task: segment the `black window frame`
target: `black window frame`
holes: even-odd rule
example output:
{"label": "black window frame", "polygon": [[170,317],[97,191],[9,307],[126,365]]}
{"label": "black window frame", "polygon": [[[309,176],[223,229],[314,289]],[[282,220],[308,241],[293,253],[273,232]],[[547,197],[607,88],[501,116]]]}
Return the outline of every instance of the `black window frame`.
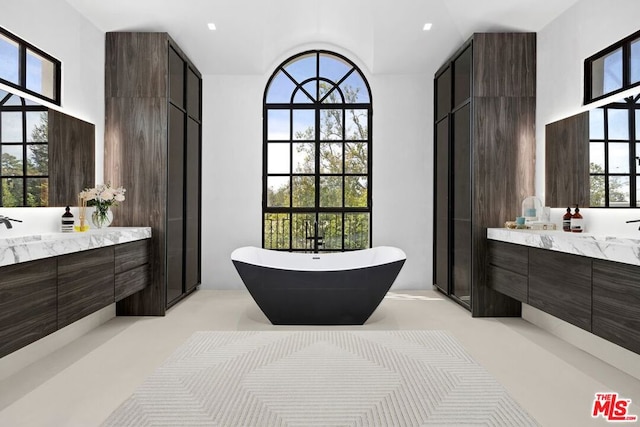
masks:
{"label": "black window frame", "polygon": [[[345,214],[367,213],[369,218],[368,231],[368,247],[372,247],[372,226],[373,222],[372,201],[372,137],[373,103],[370,85],[363,73],[355,63],[344,56],[328,50],[308,50],[290,57],[277,67],[266,84],[263,101],[263,138],[262,227],[262,248],[266,247],[266,214],[288,215],[287,219],[290,223],[288,233],[288,247],[274,249],[292,252],[331,252],[361,249],[345,247]],[[360,76],[366,87],[369,103],[322,103],[329,93],[319,99],[319,93],[312,95],[316,99],[312,102],[295,103],[294,99],[299,91],[307,93],[303,86],[313,80],[330,82],[320,72],[320,58],[321,54],[333,57],[349,65],[350,69],[340,81],[333,84],[337,87],[351,75],[355,73]],[[340,142],[344,146],[349,143],[367,143],[367,173],[345,173],[345,155],[342,159],[343,165],[341,174],[320,173],[320,143]],[[315,164],[314,173],[308,174],[293,172],[293,157],[291,153],[289,173],[268,173],[268,143],[289,142],[292,151],[293,143],[315,143]],[[315,184],[315,201],[313,207],[294,207],[292,201],[293,191],[289,188],[289,207],[268,207],[268,180],[270,176],[287,176],[292,184],[294,176],[313,176]],[[319,138],[321,110],[341,110],[344,124],[347,110],[367,110],[367,140],[350,140],[344,134],[342,139],[326,141]],[[311,140],[293,140],[293,118],[289,123],[290,140],[268,140],[268,113],[273,110],[288,110],[292,116],[294,111],[313,110],[315,122],[315,138]],[[341,215],[341,226],[342,242],[340,248],[325,248],[322,244],[322,231],[318,223],[321,214],[332,214]],[[320,207],[320,178],[331,176],[342,176],[342,207]],[[345,178],[350,176],[367,177],[367,207],[345,207]],[[303,248],[294,247],[293,228],[292,224],[294,214],[307,214],[315,216],[315,223],[310,225],[309,230],[311,246]],[[281,71],[290,78],[295,86],[291,92],[290,101],[286,103],[267,103],[269,91],[271,84]],[[290,64],[311,55],[316,55],[316,72],[314,77],[298,82],[284,68]]]}
{"label": "black window frame", "polygon": [[[601,173],[593,173],[590,167],[589,174],[591,188],[594,177],[602,177],[604,188],[604,206],[589,206],[593,208],[638,208],[639,197],[637,197],[638,183],[638,178],[640,175],[637,171],[636,165],[640,165],[640,153],[637,152],[636,147],[640,142],[640,138],[636,138],[637,128],[640,124],[636,122],[636,112],[640,110],[640,95],[626,97],[621,101],[612,103],[599,107],[593,110],[603,110],[603,139],[595,138],[589,135],[589,143],[600,143],[604,144],[604,171]],[[609,145],[615,143],[628,143],[629,153],[629,173],[612,173],[609,169]],[[609,112],[612,110],[625,110],[628,114],[628,139],[624,140],[618,139],[611,139],[609,135]],[[610,199],[610,181],[612,177],[629,177],[629,206],[611,206],[612,202]]]}
{"label": "black window frame", "polygon": [[[640,41],[640,31],[638,31],[611,45],[584,60],[584,105],[589,104],[635,87],[640,86],[640,81],[636,82],[631,82],[631,46],[633,42]],[[594,97],[592,92],[593,86],[593,63],[596,61],[605,57],[618,49],[622,49],[622,84],[621,88],[603,94],[599,96]]]}
{"label": "black window frame", "polygon": [[[16,94],[0,89],[0,137],[2,134],[2,128],[3,124],[2,116],[5,112],[16,113],[20,113],[21,117],[21,137],[22,141],[17,141],[5,142],[0,139],[0,160],[2,157],[4,147],[14,146],[15,147],[21,147],[22,157],[22,175],[12,175],[4,174],[0,165],[0,207],[5,206],[5,202],[3,199],[3,188],[5,180],[22,181],[22,203],[16,207],[45,207],[49,206],[49,198],[47,193],[46,204],[41,204],[33,206],[28,204],[29,194],[28,180],[35,179],[43,179],[47,180],[47,189],[49,185],[49,174],[35,174],[29,173],[28,154],[28,150],[29,146],[38,145],[48,145],[49,136],[47,131],[47,141],[28,141],[27,128],[27,113],[32,112],[40,112],[48,115],[49,109],[45,106],[34,103],[30,103],[24,98]],[[13,97],[20,100],[19,105],[5,105],[6,102]]]}
{"label": "black window frame", "polygon": [[[19,84],[0,78],[0,83],[19,90],[30,95],[59,106],[61,106],[61,61],[14,34],[0,26],[0,33],[18,44],[19,58],[18,56],[19,65]],[[40,93],[27,88],[27,50],[31,51],[51,62],[54,66],[55,71],[54,82],[54,96],[51,98]]]}

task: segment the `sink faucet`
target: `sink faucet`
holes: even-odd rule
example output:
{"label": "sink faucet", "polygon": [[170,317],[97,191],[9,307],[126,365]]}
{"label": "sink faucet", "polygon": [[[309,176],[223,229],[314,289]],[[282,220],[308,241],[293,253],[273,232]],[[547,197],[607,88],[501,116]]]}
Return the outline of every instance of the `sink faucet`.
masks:
{"label": "sink faucet", "polygon": [[[627,223],[631,223],[640,222],[640,219],[636,219],[638,220],[629,220],[625,222]],[[637,229],[640,230],[640,227]]]}
{"label": "sink faucet", "polygon": [[12,228],[12,225],[10,221],[18,222],[22,222],[23,221],[19,220],[0,215],[0,224],[4,224],[8,230]]}

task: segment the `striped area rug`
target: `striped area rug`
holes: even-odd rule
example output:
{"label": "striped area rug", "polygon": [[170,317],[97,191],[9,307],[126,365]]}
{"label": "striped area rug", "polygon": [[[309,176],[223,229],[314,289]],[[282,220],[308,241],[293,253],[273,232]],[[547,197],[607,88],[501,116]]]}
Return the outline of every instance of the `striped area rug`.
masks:
{"label": "striped area rug", "polygon": [[104,426],[413,426],[435,425],[533,426],[538,424],[509,395],[499,383],[469,356],[455,338],[443,331],[343,331],[305,331],[197,332],[184,344],[118,408],[104,422]]}

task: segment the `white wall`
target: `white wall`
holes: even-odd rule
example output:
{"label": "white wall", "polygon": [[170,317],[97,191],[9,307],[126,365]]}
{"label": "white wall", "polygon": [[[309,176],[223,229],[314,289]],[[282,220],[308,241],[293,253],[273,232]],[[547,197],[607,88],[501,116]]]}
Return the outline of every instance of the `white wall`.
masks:
{"label": "white wall", "polygon": [[39,102],[92,123],[96,126],[96,180],[101,183],[103,175],[104,121],[104,33],[100,31],[66,2],[62,0],[3,0],[1,8],[0,25],[9,31],[53,56],[62,62],[62,107]]}
{"label": "white wall", "polygon": [[[583,111],[583,64],[585,59],[606,47],[639,30],[640,1],[634,0],[617,0],[611,3],[598,0],[581,0],[540,31],[537,40],[538,45],[536,141],[537,146],[536,179],[537,194],[543,197],[545,177],[544,152],[544,125]],[[545,313],[524,304],[522,318],[538,326],[632,375],[639,376],[640,356],[608,342]],[[623,220],[640,218],[640,209],[580,209],[585,218],[587,230],[599,234],[617,233],[627,235],[640,234],[635,224],[625,224]],[[556,221],[564,211],[563,207],[554,210],[552,220]]]}
{"label": "white wall", "polygon": [[[543,198],[544,194],[545,172],[544,157],[545,125],[584,110],[583,105],[583,65],[586,58],[640,29],[640,24],[637,18],[640,13],[640,3],[636,0],[617,0],[613,2],[606,2],[599,0],[581,0],[541,30],[537,37],[537,49],[538,55],[537,70],[536,165],[536,184],[537,194]],[[612,97],[618,99],[620,95]]]}
{"label": "white wall", "polygon": [[[202,287],[212,289],[240,289],[244,287],[230,260],[230,253],[237,247],[248,245],[261,246],[262,119],[262,97],[266,83],[273,70],[268,70],[265,75],[204,75],[203,112],[203,200]],[[431,287],[432,181],[432,146],[430,142],[432,131],[432,78],[427,75],[368,75],[373,97],[373,195],[373,242],[375,246],[386,245],[398,246],[406,252],[408,259],[393,289],[425,289]]]}

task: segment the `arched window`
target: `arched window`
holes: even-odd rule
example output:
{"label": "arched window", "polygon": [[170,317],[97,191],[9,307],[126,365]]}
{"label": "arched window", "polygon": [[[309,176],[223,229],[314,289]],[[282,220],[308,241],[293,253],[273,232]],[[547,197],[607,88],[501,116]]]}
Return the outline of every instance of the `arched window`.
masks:
{"label": "arched window", "polygon": [[371,95],[368,83],[358,68],[348,58],[326,51],[308,51],[290,58],[277,68],[269,80],[264,95],[263,130],[263,247],[291,251],[337,251],[367,248],[371,246],[371,132],[372,110]]}

